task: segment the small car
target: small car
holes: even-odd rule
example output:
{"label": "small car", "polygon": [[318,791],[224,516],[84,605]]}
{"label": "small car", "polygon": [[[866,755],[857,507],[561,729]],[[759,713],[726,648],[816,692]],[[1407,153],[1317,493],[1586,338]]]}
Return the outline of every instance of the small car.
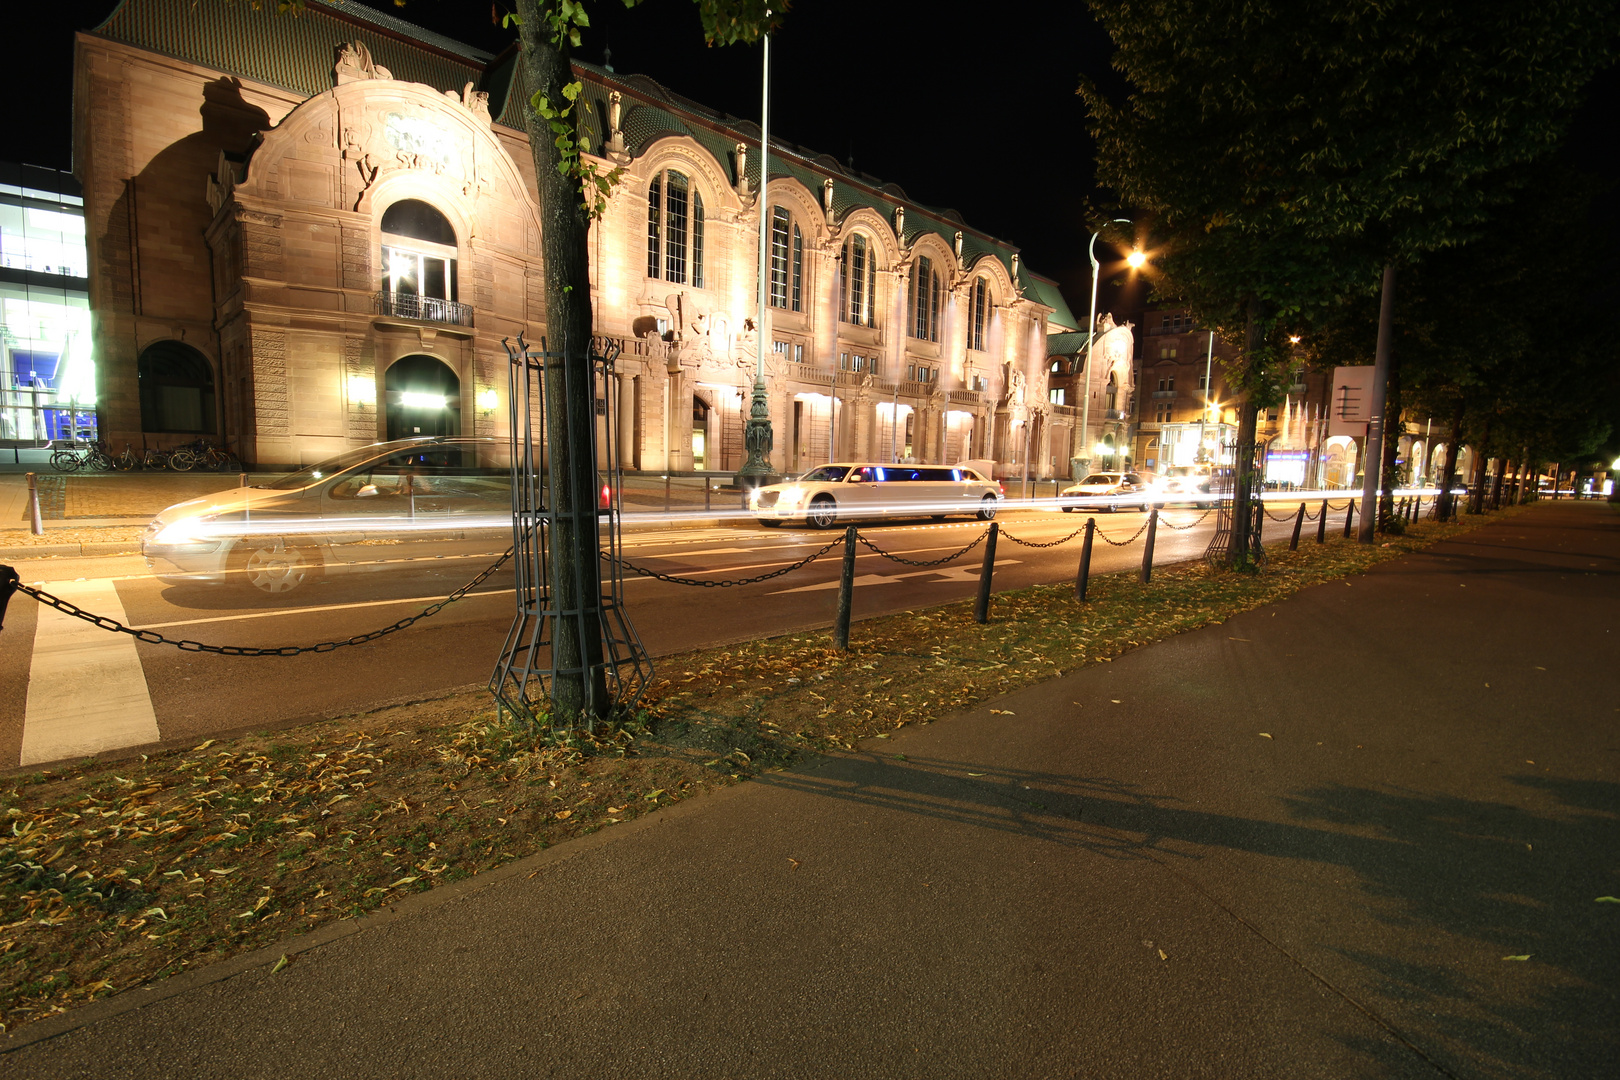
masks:
{"label": "small car", "polygon": [[376,549],[366,541],[481,536],[512,528],[510,454],[506,440],[466,438],[426,438],[381,443],[356,449],[258,486],[234,488],[171,506],[160,513],[142,534],[142,553],[152,574],[169,584],[219,584],[234,580],[271,595],[290,592],[314,577],[377,566]]}
{"label": "small car", "polygon": [[1098,508],[1113,512],[1123,503],[1130,503],[1145,511],[1152,503],[1151,492],[1141,476],[1135,473],[1100,472],[1089,474],[1077,483],[1063,489],[1059,494],[1059,503],[1064,513],[1079,509]]}
{"label": "small car", "polygon": [[1183,465],[1167,467],[1150,485],[1161,502],[1182,501],[1197,504],[1205,500],[1211,489],[1210,471],[1207,467]]}
{"label": "small car", "polygon": [[846,518],[898,518],[927,516],[939,520],[950,514],[969,514],[987,521],[994,518],[1004,493],[1003,486],[967,466],[902,465],[867,462],[846,462],[821,465],[788,482],[758,487],[748,494],[747,507],[763,526],[774,527],[786,522],[800,522],[823,530]]}

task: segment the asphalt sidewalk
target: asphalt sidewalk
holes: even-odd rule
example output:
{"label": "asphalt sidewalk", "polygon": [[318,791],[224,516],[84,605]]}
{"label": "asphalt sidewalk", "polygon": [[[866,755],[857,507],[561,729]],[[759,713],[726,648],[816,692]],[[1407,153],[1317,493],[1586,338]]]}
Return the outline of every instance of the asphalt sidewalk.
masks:
{"label": "asphalt sidewalk", "polygon": [[1054,680],[976,710],[625,824],[379,914],[25,1028],[7,1042],[0,1073],[22,1077],[612,1077],[1559,1078],[1613,1075],[1620,1010],[1620,904],[1597,901],[1620,894],[1620,514],[1606,504],[1543,504],[1414,556]]}

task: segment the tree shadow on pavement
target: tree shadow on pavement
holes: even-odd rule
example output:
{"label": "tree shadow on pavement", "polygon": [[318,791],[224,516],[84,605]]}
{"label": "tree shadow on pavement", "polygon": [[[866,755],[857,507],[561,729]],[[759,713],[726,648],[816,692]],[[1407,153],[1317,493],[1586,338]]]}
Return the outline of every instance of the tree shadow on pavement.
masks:
{"label": "tree shadow on pavement", "polygon": [[[1603,1075],[1620,1051],[1613,1018],[1620,1013],[1616,959],[1620,952],[1620,905],[1594,902],[1598,896],[1620,894],[1614,853],[1620,850],[1620,784],[1528,776],[1506,778],[1526,791],[1523,805],[1426,792],[1329,785],[1284,796],[1273,821],[1214,813],[1110,777],[1081,777],[914,756],[865,754],[839,757],[814,770],[766,774],[758,782],[882,810],[922,815],[967,827],[1015,834],[1114,860],[1151,860],[1192,881],[1199,864],[1228,852],[1340,867],[1354,875],[1334,891],[1361,890],[1348,898],[1354,922],[1313,933],[1315,924],[1293,905],[1311,905],[1312,891],[1265,902],[1243,897],[1217,901],[1264,933],[1288,926],[1289,954],[1381,1018],[1443,1074],[1525,1078]],[[1412,1051],[1370,1040],[1358,1050],[1392,1067]],[[1286,874],[1227,859],[1221,869],[1266,876],[1269,889]],[[1220,889],[1229,896],[1233,877],[1226,872]]]}

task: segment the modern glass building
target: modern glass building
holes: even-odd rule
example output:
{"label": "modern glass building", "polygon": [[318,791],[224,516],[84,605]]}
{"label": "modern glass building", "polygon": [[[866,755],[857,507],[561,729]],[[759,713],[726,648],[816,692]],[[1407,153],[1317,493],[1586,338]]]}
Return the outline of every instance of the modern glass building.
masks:
{"label": "modern glass building", "polygon": [[0,464],[9,456],[21,462],[20,450],[42,448],[51,440],[88,439],[96,437],[94,356],[92,348],[84,209],[78,183],[71,174],[41,167],[0,162],[0,445],[13,453],[0,453]]}

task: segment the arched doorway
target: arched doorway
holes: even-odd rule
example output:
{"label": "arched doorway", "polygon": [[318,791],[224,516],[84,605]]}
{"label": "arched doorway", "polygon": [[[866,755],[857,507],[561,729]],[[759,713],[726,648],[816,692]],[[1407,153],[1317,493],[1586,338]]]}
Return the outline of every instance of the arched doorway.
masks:
{"label": "arched doorway", "polygon": [[394,363],[385,374],[385,397],[386,437],[390,440],[405,438],[455,436],[461,434],[460,413],[460,382],[453,370],[437,358],[423,355],[409,355]]}
{"label": "arched doorway", "polygon": [[180,341],[166,340],[151,344],[140,353],[137,368],[142,428],[144,432],[159,433],[212,434],[216,432],[214,379],[211,364],[198,350]]}

